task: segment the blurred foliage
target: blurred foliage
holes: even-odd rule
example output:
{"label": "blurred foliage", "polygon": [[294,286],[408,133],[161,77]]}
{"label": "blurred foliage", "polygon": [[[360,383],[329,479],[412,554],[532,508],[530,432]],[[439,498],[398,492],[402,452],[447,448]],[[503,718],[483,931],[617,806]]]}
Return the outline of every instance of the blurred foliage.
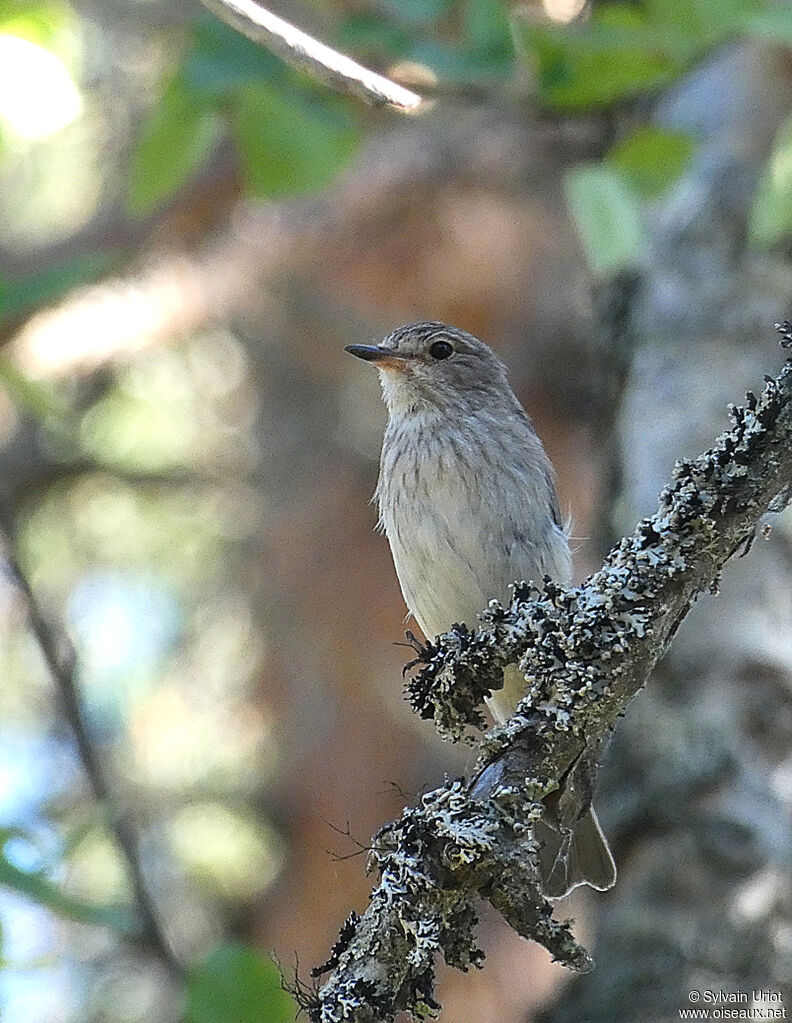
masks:
{"label": "blurred foliage", "polygon": [[[133,913],[124,905],[106,904],[100,905],[73,897],[51,878],[52,871],[59,869],[57,864],[48,871],[42,867],[32,868],[26,866],[32,857],[35,862],[39,859],[34,838],[19,827],[0,827],[0,884],[32,900],[56,914],[75,922],[110,928],[126,938],[135,938],[139,931]],[[19,865],[20,858],[25,866]]]}
{"label": "blurred foliage", "polygon": [[187,88],[181,79],[177,78],[168,83],[141,134],[132,160],[129,206],[132,213],[147,213],[178,191],[194,174],[203,163],[218,137],[220,127],[215,110],[204,102],[199,95]]}
{"label": "blurred foliage", "polygon": [[291,1023],[295,1015],[294,1003],[282,989],[278,970],[261,956],[242,946],[229,944],[216,947],[200,965],[193,970],[187,982],[186,1023]]}
{"label": "blurred foliage", "polygon": [[41,420],[46,421],[55,417],[63,425],[68,414],[67,407],[52,388],[45,383],[32,379],[19,370],[12,361],[0,355],[0,384],[17,406],[28,411]]}
{"label": "blurred foliage", "polygon": [[73,50],[74,20],[74,12],[68,5],[56,0],[3,0],[3,4],[0,8],[0,31],[4,34],[14,35],[44,47],[62,56]]}
{"label": "blurred foliage", "polygon": [[225,124],[239,152],[246,191],[255,196],[272,197],[321,189],[350,161],[360,139],[353,108],[309,82],[261,49],[211,17],[203,16],[186,44],[175,78],[168,82],[142,130],[132,161],[128,206],[135,213],[148,213],[180,191],[204,163]]}
{"label": "blurred foliage", "polygon": [[[359,4],[336,20],[330,41],[383,69],[400,62],[416,62],[450,83],[518,84],[527,100],[559,112],[578,114],[633,102],[664,87],[725,41],[740,36],[756,36],[785,45],[792,43],[792,7],[774,0],[641,0],[590,4],[572,24],[557,24],[542,16],[541,7],[511,9],[499,0],[388,0],[380,4]],[[250,195],[266,198],[315,191],[329,184],[356,153],[366,121],[352,102],[336,98],[209,15],[199,15],[168,41],[168,56],[129,157],[126,207],[132,216],[150,216],[184,193],[226,139],[238,153],[243,185]],[[572,212],[593,270],[602,276],[641,258],[640,234],[632,226],[636,207],[661,195],[694,159],[695,141],[643,125],[617,141],[604,161],[623,178],[618,187],[612,174],[600,173],[584,188],[581,170],[567,189]],[[73,10],[64,3],[7,0],[0,14],[0,34],[13,35],[50,49],[78,74],[80,44]],[[0,279],[0,320],[47,303],[108,270],[108,256],[77,257],[26,279]],[[751,237],[756,245],[774,244],[787,235],[791,225],[782,173],[786,143],[783,137],[759,185]],[[601,228],[606,218],[612,219],[609,250],[593,256],[602,241]],[[620,222],[627,226],[617,242]]]}
{"label": "blurred foliage", "polygon": [[[641,3],[600,3],[593,6],[590,17],[568,26],[527,23],[519,25],[516,34],[525,56],[535,69],[538,98],[558,111],[580,112],[622,104],[664,87],[728,39],[757,34],[784,45],[792,41],[792,8],[767,0],[645,0]],[[613,146],[601,167],[578,168],[571,172],[566,194],[590,265],[596,275],[605,276],[641,260],[645,238],[637,225],[641,203],[660,196],[688,166],[695,153],[695,140],[642,125]],[[759,184],[752,235],[756,244],[773,244],[790,231],[788,191],[777,169],[783,158],[784,139],[780,137],[778,150]]]}
{"label": "blurred foliage", "polygon": [[109,256],[102,254],[91,254],[77,257],[47,268],[43,271],[20,279],[0,279],[0,314],[4,317],[15,317],[32,309],[51,303],[81,284],[98,277],[109,269],[112,261]]}
{"label": "blurred foliage", "polygon": [[381,6],[371,5],[368,10],[358,10],[341,20],[334,42],[343,48],[353,50],[360,59],[385,67],[396,62],[413,62],[426,66],[439,76],[462,81],[472,78],[493,82],[505,80],[516,70],[516,62],[511,19],[505,6],[497,0],[389,0]]}
{"label": "blurred foliage", "polygon": [[[251,905],[277,878],[284,857],[279,834],[246,802],[271,773],[279,749],[267,723],[250,704],[249,691],[262,657],[262,639],[236,580],[229,586],[224,574],[234,572],[229,547],[254,527],[256,510],[248,490],[236,494],[229,479],[172,485],[166,473],[246,465],[243,438],[251,418],[244,349],[228,333],[217,330],[133,359],[118,367],[85,412],[72,442],[110,470],[89,472],[50,488],[21,519],[17,554],[46,605],[60,609],[79,656],[84,712],[94,735],[126,786],[154,792],[165,803],[161,821],[149,828],[174,865],[166,887],[190,885],[184,926],[199,948],[220,935],[216,917],[222,907]],[[67,923],[134,940],[138,930],[123,859],[101,815],[85,816],[46,774],[31,787],[48,793],[44,808],[31,813],[16,784],[14,822],[0,831],[0,887]],[[252,949],[239,948],[210,958],[190,975],[188,1003],[195,1021],[249,1019],[255,1005],[261,1023],[294,1018],[295,1007],[280,989],[277,970]],[[46,687],[37,652],[23,632],[0,635],[0,672],[4,679],[0,710],[5,729],[31,729]],[[20,908],[3,897],[0,906],[12,937],[0,973],[0,1000],[29,974],[40,989],[54,985],[51,945],[19,957]],[[50,422],[58,406],[45,385],[29,380],[10,361],[2,380],[20,406]],[[58,763],[48,748],[43,757],[29,739],[15,750],[15,771],[34,777],[39,766]],[[107,1016],[124,976],[107,980],[97,1019],[143,1020],[143,1004],[132,1014]],[[122,476],[142,469],[165,474],[150,490],[141,490]],[[0,776],[9,781],[8,767],[0,754]],[[153,1018],[169,1019],[158,1001]],[[46,854],[38,851],[41,831],[46,835]]]}
{"label": "blurred foliage", "polygon": [[318,102],[316,98],[285,95],[275,86],[251,83],[239,91],[233,124],[234,136],[241,149],[246,184],[253,194],[275,197],[306,191],[315,191],[330,183],[340,168],[344,167],[356,149],[359,137],[345,108],[326,102]]}
{"label": "blurred foliage", "polygon": [[604,164],[585,164],[572,169],[566,174],[565,185],[569,205],[574,210],[587,258],[594,272],[603,275],[630,266],[644,247],[645,241],[640,208],[636,193],[631,189],[624,175],[617,169]]}
{"label": "blurred foliage", "polygon": [[641,126],[612,147],[606,157],[606,162],[621,173],[641,198],[650,199],[660,195],[681,175],[689,164],[696,144],[691,137],[677,132],[663,131],[650,126]]}
{"label": "blurred foliage", "polygon": [[[767,0],[646,0],[642,3],[601,3],[593,6],[590,17],[570,26],[524,23],[516,31],[523,53],[535,69],[538,98],[558,111],[580,112],[622,104],[665,86],[728,39],[757,34],[783,45],[792,42],[792,8]],[[641,261],[646,239],[639,225],[641,203],[658,197],[679,178],[695,155],[695,139],[642,125],[614,144],[601,165],[570,170],[566,194],[593,273],[604,276]],[[784,167],[784,146],[789,142],[784,133],[757,190],[752,237],[757,244],[773,244],[790,230],[789,188],[779,167]]]}
{"label": "blurred foliage", "polygon": [[792,232],[792,117],[778,130],[774,150],[761,177],[754,202],[749,229],[752,240],[759,245],[772,245],[782,240]]}

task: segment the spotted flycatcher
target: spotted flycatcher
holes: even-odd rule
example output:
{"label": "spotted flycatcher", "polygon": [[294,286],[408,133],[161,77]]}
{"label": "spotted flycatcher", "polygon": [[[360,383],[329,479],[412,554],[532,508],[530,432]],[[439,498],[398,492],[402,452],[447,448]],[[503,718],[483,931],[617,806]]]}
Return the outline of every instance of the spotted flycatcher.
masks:
{"label": "spotted flycatcher", "polygon": [[[419,322],[396,329],[378,345],[351,345],[345,350],[377,366],[389,417],[382,450],[376,497],[405,602],[427,638],[436,637],[458,622],[473,627],[491,598],[508,601],[510,583],[540,580],[547,576],[564,585],[571,580],[571,558],[566,531],[561,519],[553,469],[529,419],[508,384],[505,367],[488,346],[465,331],[437,322]],[[559,826],[552,794],[536,827],[541,880],[546,896],[560,898],[581,883],[604,891],[615,883],[615,864],[588,798],[583,798],[573,826]],[[527,683],[515,664],[504,670],[504,686],[486,701],[496,723],[512,715]]]}

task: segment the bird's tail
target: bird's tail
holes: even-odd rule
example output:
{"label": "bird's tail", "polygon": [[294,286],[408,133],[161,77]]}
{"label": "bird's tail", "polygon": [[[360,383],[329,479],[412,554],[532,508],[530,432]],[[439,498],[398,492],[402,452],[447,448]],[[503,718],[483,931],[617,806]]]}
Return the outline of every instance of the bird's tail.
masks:
{"label": "bird's tail", "polygon": [[616,882],[616,869],[614,860],[593,808],[589,808],[578,820],[571,831],[554,826],[554,822],[543,819],[536,822],[535,835],[540,844],[539,865],[543,893],[549,898],[556,899],[564,897],[574,888],[584,884],[601,891],[611,888]]}

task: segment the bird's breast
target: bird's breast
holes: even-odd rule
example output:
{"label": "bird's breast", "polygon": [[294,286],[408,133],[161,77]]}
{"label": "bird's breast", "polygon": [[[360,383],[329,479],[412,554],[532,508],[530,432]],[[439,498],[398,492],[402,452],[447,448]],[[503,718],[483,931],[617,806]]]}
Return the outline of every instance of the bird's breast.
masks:
{"label": "bird's breast", "polygon": [[565,582],[569,574],[569,556],[566,538],[553,520],[547,458],[533,434],[523,443],[502,444],[496,438],[481,436],[484,431],[452,429],[440,422],[413,422],[390,424],[383,449],[377,495],[382,526],[388,538],[405,601],[427,637],[431,639],[459,621],[475,627],[478,614],[492,598],[507,600],[509,583],[524,579],[540,580],[545,573]]}

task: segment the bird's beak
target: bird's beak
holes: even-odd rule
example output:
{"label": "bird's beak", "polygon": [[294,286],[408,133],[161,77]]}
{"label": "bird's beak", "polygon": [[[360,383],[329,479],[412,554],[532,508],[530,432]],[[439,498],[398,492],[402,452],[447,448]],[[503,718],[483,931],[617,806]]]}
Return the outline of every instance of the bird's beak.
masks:
{"label": "bird's beak", "polygon": [[407,364],[405,357],[398,355],[391,350],[378,345],[368,345],[354,344],[345,347],[345,351],[361,359],[374,363],[378,368],[404,370]]}

